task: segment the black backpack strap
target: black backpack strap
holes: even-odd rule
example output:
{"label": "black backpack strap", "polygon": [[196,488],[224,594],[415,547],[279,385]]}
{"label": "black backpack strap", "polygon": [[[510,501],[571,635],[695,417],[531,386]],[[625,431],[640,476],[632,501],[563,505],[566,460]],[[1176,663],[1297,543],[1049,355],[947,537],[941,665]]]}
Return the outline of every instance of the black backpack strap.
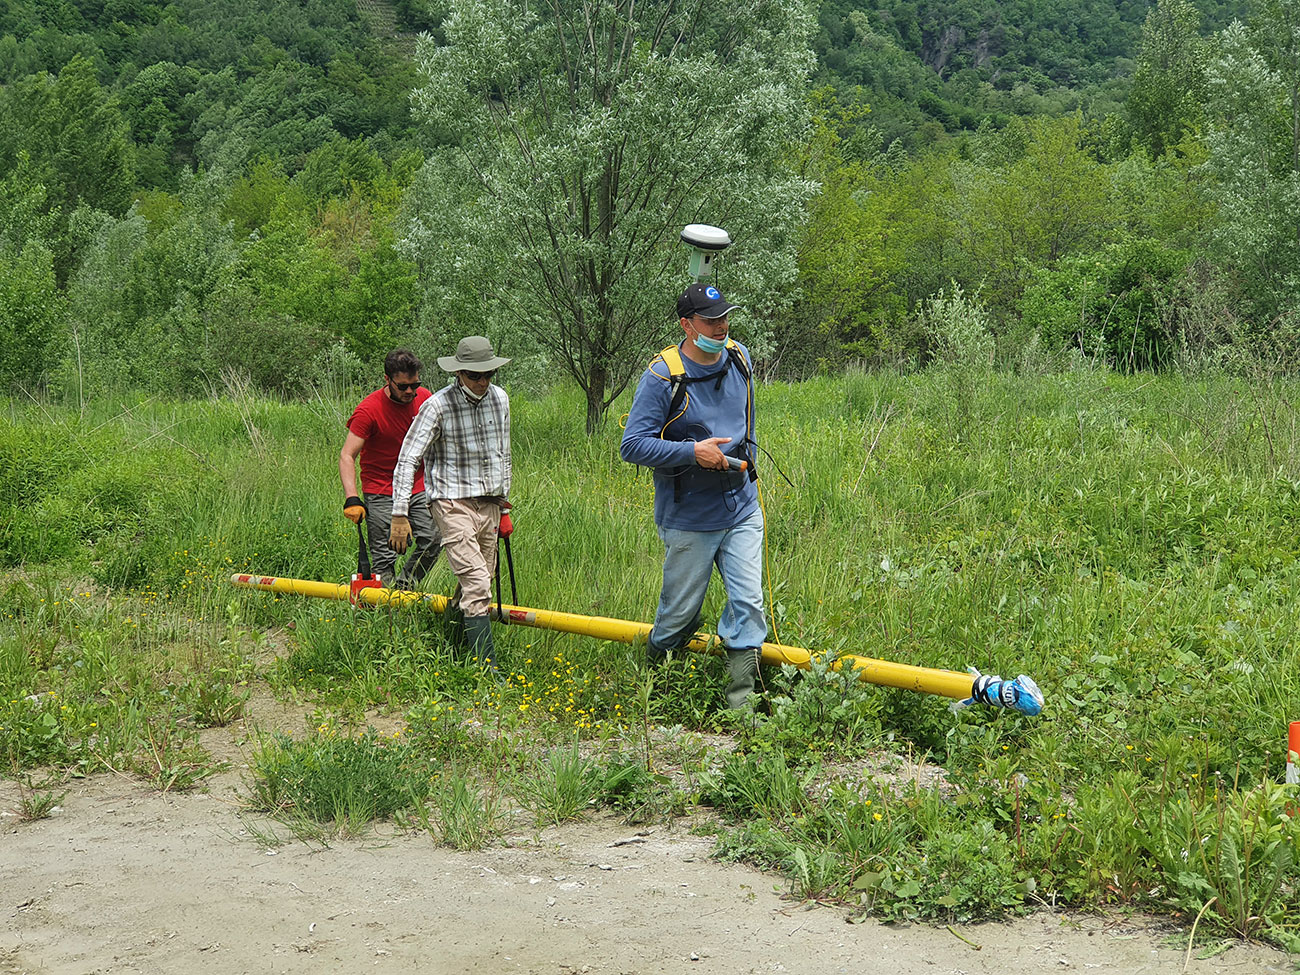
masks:
{"label": "black backpack strap", "polygon": [[750,425],[754,412],[752,377],[752,368],[743,350],[733,340],[728,339],[726,344],[729,355],[728,360],[740,373],[746,384],[746,413],[745,418],[748,461],[748,476],[751,481],[757,481],[756,464],[756,452],[748,449],[748,443],[758,447]]}
{"label": "black backpack strap", "polygon": [[[741,348],[730,338],[726,344],[727,355],[719,370],[702,377],[687,377],[678,345],[670,346],[662,350],[650,363],[650,371],[659,378],[669,382],[670,396],[667,419],[660,433],[661,440],[670,425],[682,417],[689,406],[688,385],[713,380],[716,388],[720,387],[729,369],[735,367],[746,383],[746,442],[753,442],[750,424],[753,413],[752,368]],[[681,479],[688,470],[687,466],[675,468],[672,473],[674,485],[674,503],[681,502]],[[757,480],[754,461],[756,455],[748,449],[748,474],[751,481]],[[669,374],[665,377],[654,367],[662,362]]]}

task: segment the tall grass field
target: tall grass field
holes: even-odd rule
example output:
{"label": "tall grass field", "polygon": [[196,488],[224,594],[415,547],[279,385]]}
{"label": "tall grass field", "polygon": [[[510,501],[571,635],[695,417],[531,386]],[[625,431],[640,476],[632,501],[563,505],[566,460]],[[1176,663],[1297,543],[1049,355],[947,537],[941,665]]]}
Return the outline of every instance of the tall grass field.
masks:
{"label": "tall grass field", "polygon": [[[718,854],[781,870],[795,895],[836,899],[860,915],[949,920],[1004,916],[1043,904],[1140,906],[1222,933],[1300,949],[1300,795],[1284,782],[1288,722],[1300,720],[1300,435],[1294,382],[1117,375],[1093,369],[1042,377],[942,368],[916,375],[866,374],[763,387],[757,395],[772,637],[824,655],[810,673],[766,671],[767,708],[735,718],[720,711],[724,670],[718,658],[692,655],[649,671],[642,648],[522,627],[495,626],[504,684],[484,678],[426,609],[385,610],[235,589],[226,580],[239,571],[344,583],[356,569],[356,530],[342,515],[336,464],[347,415],[363,390],[291,404],[232,391],[185,403],[130,397],[73,407],[10,399],[0,419],[0,751],[5,773],[28,783],[108,770],[133,774],[166,790],[198,787],[215,766],[198,732],[242,718],[251,694],[268,691],[304,714],[300,730],[259,739],[251,762],[246,799],[302,836],[354,835],[381,817],[463,849],[490,844],[512,820],[552,824],[607,806],[638,822],[709,810],[695,821],[716,831]],[[618,415],[588,439],[577,393],[513,390],[514,556],[521,605],[645,621],[653,618],[662,569],[649,475],[618,460]],[[1039,718],[978,707],[950,712],[947,699],[860,684],[827,665],[839,653],[1036,679],[1048,702]],[[425,587],[449,594],[454,580],[442,560]],[[884,774],[897,755],[933,775]],[[723,604],[717,583],[706,599],[706,628]]]}

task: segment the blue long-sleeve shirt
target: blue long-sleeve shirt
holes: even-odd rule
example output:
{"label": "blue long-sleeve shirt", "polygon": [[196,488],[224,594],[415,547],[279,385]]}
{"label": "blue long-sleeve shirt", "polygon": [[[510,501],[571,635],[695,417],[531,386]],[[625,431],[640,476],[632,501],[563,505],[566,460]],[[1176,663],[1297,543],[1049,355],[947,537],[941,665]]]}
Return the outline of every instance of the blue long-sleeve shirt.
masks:
{"label": "blue long-sleeve shirt", "polygon": [[[745,373],[733,365],[721,378],[687,383],[684,413],[669,425],[671,392],[669,368],[658,359],[643,374],[637,387],[619,451],[624,461],[654,468],[655,520],[660,527],[708,532],[733,527],[749,516],[758,505],[756,486],[747,473],[706,469],[695,464],[694,443],[712,437],[730,437],[732,442],[718,446],[726,454],[753,461],[753,415]],[[748,363],[748,350],[742,348],[726,353],[716,365],[702,365],[682,355],[687,378],[696,379],[716,374],[725,364],[727,355],[743,355]]]}

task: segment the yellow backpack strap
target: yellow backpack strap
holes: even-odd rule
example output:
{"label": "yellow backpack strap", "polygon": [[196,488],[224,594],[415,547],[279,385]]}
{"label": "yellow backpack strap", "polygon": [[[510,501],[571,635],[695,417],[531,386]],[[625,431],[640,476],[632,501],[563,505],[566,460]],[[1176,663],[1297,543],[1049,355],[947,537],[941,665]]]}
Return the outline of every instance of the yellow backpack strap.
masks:
{"label": "yellow backpack strap", "polygon": [[[668,413],[670,418],[661,430],[661,439],[668,427],[685,412],[685,406],[682,401],[687,398],[685,381],[686,373],[678,345],[670,345],[659,352],[649,365],[650,372],[669,383],[670,403]],[[661,362],[668,370],[667,376],[661,374],[654,366]]]}
{"label": "yellow backpack strap", "polygon": [[[670,377],[680,377],[685,375],[685,370],[681,355],[680,348],[676,345],[670,345],[659,352],[655,359],[661,360],[668,366]],[[655,362],[652,360],[652,367]]]}

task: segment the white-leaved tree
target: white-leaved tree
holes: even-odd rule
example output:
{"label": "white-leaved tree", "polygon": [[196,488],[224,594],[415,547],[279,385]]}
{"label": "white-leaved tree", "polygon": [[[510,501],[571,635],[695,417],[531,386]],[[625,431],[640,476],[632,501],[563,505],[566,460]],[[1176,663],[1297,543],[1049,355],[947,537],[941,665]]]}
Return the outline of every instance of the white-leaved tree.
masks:
{"label": "white-leaved tree", "polygon": [[1223,31],[1220,41],[1221,55],[1211,63],[1208,74],[1209,106],[1212,121],[1207,137],[1212,193],[1219,212],[1214,243],[1241,290],[1251,301],[1256,322],[1263,325],[1279,316],[1300,314],[1300,169],[1300,0],[1265,0],[1249,27],[1236,22]]}
{"label": "white-leaved tree", "polygon": [[686,251],[676,240],[683,225],[697,221],[724,227],[737,243],[727,254],[722,284],[729,298],[762,307],[776,288],[794,278],[793,235],[812,187],[792,172],[792,150],[807,134],[806,78],[813,62],[808,40],[814,22],[806,0],[741,0],[726,4],[703,0],[450,0],[443,45],[422,37],[416,58],[424,80],[412,98],[431,148],[426,165],[407,197],[404,245],[420,265],[432,316],[501,336],[503,329],[523,328],[556,366],[571,374],[585,393],[588,433],[674,329],[674,298],[686,282]]}

